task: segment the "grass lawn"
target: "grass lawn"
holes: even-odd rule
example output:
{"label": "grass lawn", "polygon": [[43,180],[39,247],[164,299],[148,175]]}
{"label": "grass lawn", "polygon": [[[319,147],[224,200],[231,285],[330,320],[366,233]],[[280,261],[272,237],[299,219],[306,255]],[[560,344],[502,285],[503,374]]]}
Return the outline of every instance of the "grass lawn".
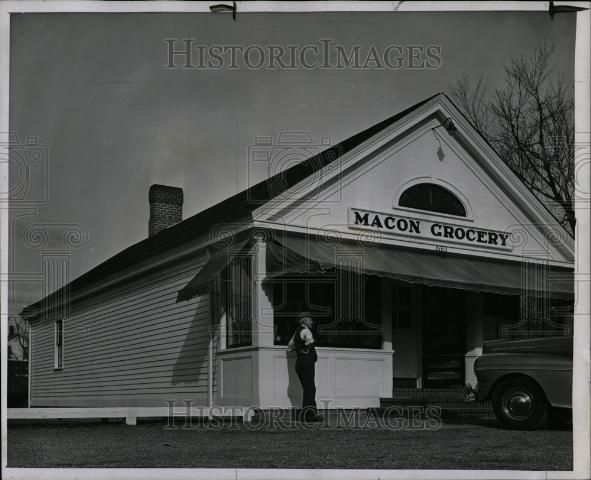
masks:
{"label": "grass lawn", "polygon": [[437,429],[414,428],[406,427],[395,429],[366,427],[358,429],[317,427],[309,430],[299,426],[287,429],[272,426],[256,429],[241,424],[214,429],[202,425],[188,429],[167,429],[165,423],[140,423],[136,426],[114,423],[60,423],[8,425],[8,467],[106,467],[319,468],[424,469],[504,469],[527,470],[572,470],[572,432],[568,430],[545,430],[528,432],[502,430],[493,423],[476,425],[461,425],[445,424]]}

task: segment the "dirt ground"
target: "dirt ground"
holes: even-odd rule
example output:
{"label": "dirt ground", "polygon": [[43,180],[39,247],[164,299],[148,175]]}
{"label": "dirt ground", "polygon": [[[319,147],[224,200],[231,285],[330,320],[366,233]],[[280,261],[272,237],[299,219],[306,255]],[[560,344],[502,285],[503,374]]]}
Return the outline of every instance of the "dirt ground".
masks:
{"label": "dirt ground", "polygon": [[162,467],[225,468],[360,468],[383,469],[501,469],[524,470],[572,470],[572,430],[509,431],[499,428],[495,422],[483,422],[479,424],[407,425],[383,425],[367,424],[343,426],[319,425],[254,425],[240,424],[179,426],[171,428],[164,422],[139,423],[135,426],[111,422],[56,422],[47,424],[10,424],[8,430],[8,467]]}

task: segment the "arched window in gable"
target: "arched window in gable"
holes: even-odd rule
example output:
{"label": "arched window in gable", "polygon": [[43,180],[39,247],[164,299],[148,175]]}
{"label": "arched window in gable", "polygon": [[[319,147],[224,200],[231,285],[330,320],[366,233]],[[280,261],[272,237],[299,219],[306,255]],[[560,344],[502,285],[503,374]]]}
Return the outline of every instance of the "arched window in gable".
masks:
{"label": "arched window in gable", "polygon": [[449,190],[439,185],[431,183],[421,183],[412,186],[403,192],[399,200],[399,206],[421,210],[452,215],[457,216],[466,217],[466,210],[462,202]]}

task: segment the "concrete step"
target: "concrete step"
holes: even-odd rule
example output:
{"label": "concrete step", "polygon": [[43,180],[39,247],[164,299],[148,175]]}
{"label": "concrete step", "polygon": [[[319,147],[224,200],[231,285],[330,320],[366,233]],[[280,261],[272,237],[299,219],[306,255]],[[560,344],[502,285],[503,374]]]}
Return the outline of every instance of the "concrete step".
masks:
{"label": "concrete step", "polygon": [[475,401],[471,402],[462,401],[460,402],[449,402],[451,401],[440,402],[428,400],[417,400],[410,402],[402,400],[388,399],[386,401],[382,401],[379,408],[398,407],[410,407],[414,406],[421,407],[438,407],[449,410],[458,409],[483,410],[492,410],[492,406],[490,402]]}
{"label": "concrete step", "polygon": [[394,388],[392,397],[380,399],[380,410],[376,414],[395,415],[397,410],[406,410],[421,409],[425,412],[437,412],[444,418],[467,418],[494,419],[494,414],[490,402],[475,401],[473,397],[469,397],[469,390],[462,386],[445,388]]}
{"label": "concrete step", "polygon": [[475,400],[471,400],[462,398],[458,399],[440,398],[380,398],[380,406],[384,407],[390,405],[443,405],[456,404],[477,405],[480,403],[489,403],[487,402],[479,402]]}
{"label": "concrete step", "polygon": [[372,409],[372,414],[379,416],[396,417],[407,416],[410,412],[412,416],[418,416],[424,418],[430,416],[439,416],[444,419],[455,418],[459,418],[466,419],[470,418],[485,419],[494,419],[494,413],[489,402],[460,402],[456,403],[450,403],[434,404],[430,403],[422,404],[394,403]]}
{"label": "concrete step", "polygon": [[402,389],[394,389],[391,397],[380,399],[381,401],[396,400],[412,402],[424,401],[443,402],[461,402],[467,400],[467,390],[463,387],[453,387],[455,388],[437,389],[433,388],[425,389],[408,388]]}

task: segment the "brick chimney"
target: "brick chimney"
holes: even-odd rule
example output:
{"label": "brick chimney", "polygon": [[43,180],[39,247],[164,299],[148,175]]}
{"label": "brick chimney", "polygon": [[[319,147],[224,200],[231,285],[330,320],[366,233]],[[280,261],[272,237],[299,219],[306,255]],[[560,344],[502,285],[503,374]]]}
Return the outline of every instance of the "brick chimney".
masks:
{"label": "brick chimney", "polygon": [[149,222],[149,236],[153,236],[162,230],[182,221],[183,190],[181,188],[162,185],[157,184],[153,184],[149,190],[150,215]]}

